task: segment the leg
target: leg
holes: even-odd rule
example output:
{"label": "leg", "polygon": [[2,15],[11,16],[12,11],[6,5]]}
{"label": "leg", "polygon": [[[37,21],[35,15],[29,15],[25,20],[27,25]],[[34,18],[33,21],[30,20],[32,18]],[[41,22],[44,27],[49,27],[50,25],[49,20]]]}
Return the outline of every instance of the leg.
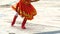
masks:
{"label": "leg", "polygon": [[16,19],[18,16],[17,12],[13,19],[11,26],[13,26],[15,23]]}
{"label": "leg", "polygon": [[27,20],[25,17],[24,20],[23,20],[21,28],[24,29],[26,29],[25,25]]}

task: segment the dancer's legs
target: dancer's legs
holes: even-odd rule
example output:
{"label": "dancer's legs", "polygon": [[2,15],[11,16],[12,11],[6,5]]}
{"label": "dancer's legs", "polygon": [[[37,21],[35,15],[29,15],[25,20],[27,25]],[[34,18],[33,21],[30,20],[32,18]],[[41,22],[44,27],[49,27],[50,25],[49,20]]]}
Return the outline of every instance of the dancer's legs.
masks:
{"label": "dancer's legs", "polygon": [[23,20],[21,28],[24,29],[26,29],[25,25],[27,20],[25,17],[24,20]]}
{"label": "dancer's legs", "polygon": [[18,14],[17,12],[13,19],[11,26],[13,26],[14,25],[16,20],[18,16]]}

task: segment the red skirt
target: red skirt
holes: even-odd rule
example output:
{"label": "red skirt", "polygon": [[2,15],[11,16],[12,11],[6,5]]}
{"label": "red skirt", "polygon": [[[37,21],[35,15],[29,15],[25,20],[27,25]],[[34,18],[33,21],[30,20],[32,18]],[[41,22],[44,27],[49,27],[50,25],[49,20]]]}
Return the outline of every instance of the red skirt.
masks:
{"label": "red skirt", "polygon": [[[26,4],[22,2],[20,2],[19,5],[18,11],[16,12],[21,16],[27,18],[28,20],[32,20],[33,19],[33,15],[34,17],[37,13],[34,7],[30,4]],[[16,6],[12,6],[13,9],[16,10]],[[18,12],[19,12],[20,13],[18,13]]]}

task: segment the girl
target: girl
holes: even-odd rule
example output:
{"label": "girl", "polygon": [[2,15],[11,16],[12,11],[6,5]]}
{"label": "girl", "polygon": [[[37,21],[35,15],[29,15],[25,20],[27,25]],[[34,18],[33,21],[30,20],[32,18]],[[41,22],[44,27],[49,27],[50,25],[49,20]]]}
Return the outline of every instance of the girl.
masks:
{"label": "girl", "polygon": [[[35,15],[37,14],[35,9],[31,4],[31,0],[20,0],[15,7],[13,5],[12,8],[17,12],[13,19],[11,26],[13,26],[15,24],[16,18],[18,17],[18,13],[21,17],[24,17],[24,19],[21,26],[22,29],[26,29],[25,25],[27,20],[32,20]],[[32,0],[32,2],[33,2],[33,1]]]}

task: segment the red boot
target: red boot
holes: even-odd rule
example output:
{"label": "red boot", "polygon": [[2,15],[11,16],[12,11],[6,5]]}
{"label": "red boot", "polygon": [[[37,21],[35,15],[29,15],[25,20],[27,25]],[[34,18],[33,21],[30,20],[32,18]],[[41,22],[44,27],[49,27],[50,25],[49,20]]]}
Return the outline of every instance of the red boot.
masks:
{"label": "red boot", "polygon": [[19,17],[15,15],[12,22],[11,26],[13,26],[15,23],[17,17]]}
{"label": "red boot", "polygon": [[23,20],[21,28],[24,29],[26,29],[25,25],[27,20],[28,19],[23,18],[25,19]]}

